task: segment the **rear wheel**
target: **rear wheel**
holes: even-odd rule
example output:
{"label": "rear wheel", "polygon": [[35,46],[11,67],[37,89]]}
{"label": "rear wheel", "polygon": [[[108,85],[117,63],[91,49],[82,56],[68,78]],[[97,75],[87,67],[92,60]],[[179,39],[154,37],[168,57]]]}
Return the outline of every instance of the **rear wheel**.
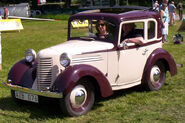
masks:
{"label": "rear wheel", "polygon": [[71,91],[66,95],[65,95],[63,99],[61,99],[60,105],[63,112],[64,113],[67,115],[72,116],[78,116],[86,114],[92,107],[94,103],[95,97],[93,84],[92,86],[91,82],[87,79],[83,79],[78,82],[77,83]]}
{"label": "rear wheel", "polygon": [[165,81],[166,77],[166,72],[165,67],[163,63],[158,61],[158,62],[155,63],[147,72],[151,73],[148,75],[150,76],[146,76],[144,80],[145,80],[144,84],[146,89],[151,91],[155,91],[160,89],[163,85]]}

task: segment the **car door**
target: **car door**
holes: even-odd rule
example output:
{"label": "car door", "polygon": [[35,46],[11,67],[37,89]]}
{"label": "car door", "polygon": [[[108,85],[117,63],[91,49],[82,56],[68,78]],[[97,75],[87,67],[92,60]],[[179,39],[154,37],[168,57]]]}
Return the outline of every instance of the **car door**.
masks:
{"label": "car door", "polygon": [[[142,78],[143,71],[146,61],[146,55],[148,50],[147,47],[143,46],[139,46],[134,43],[126,43],[127,45],[127,47],[124,46],[119,49],[119,54],[118,65],[119,71],[118,69],[119,77],[117,81],[117,85],[120,85],[125,87],[126,88],[130,86],[136,85],[141,82],[141,78]],[[138,23],[137,24],[135,20],[134,22],[136,26],[136,30],[137,28],[141,30],[142,30],[144,40],[143,43],[145,40],[145,34],[146,32],[144,28],[146,26],[144,21],[138,21]],[[134,23],[132,22],[125,22],[121,24],[120,29],[121,27],[122,29],[122,24],[130,23]],[[121,37],[120,35],[120,39],[121,41]],[[121,31],[123,29],[119,30]]]}

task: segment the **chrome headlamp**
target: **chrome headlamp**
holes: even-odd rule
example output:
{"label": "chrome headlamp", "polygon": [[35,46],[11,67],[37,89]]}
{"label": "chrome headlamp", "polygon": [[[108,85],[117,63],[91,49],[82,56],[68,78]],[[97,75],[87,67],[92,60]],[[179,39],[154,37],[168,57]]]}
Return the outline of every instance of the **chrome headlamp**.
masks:
{"label": "chrome headlamp", "polygon": [[36,57],[36,52],[32,49],[28,49],[25,53],[25,57],[26,61],[30,63],[34,61]]}
{"label": "chrome headlamp", "polygon": [[61,53],[60,60],[60,64],[64,67],[65,67],[69,66],[71,61],[70,57],[67,53],[63,53],[62,55]]}

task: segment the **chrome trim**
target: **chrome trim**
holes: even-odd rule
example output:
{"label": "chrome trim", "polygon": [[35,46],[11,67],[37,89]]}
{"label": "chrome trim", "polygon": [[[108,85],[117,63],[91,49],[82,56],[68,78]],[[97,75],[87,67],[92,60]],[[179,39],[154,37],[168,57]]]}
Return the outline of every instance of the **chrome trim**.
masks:
{"label": "chrome trim", "polygon": [[[62,53],[60,56],[60,63],[64,68],[65,66],[65,68],[69,66],[71,62],[71,56],[70,55],[66,53]],[[64,61],[65,61],[65,62],[64,63]],[[67,61],[67,62],[66,63],[66,61]]]}
{"label": "chrome trim", "polygon": [[38,77],[37,82],[37,87],[39,91],[43,90],[47,87],[50,87],[52,82],[52,69],[53,63],[52,58],[40,58],[38,59],[37,74],[37,79]]}
{"label": "chrome trim", "polygon": [[153,84],[159,83],[158,82],[160,78],[161,73],[160,68],[156,65],[152,67],[150,75],[150,79],[152,83]]}
{"label": "chrome trim", "polygon": [[80,108],[85,102],[87,98],[87,92],[84,86],[80,85],[76,86],[71,92],[70,97],[70,101],[73,107],[78,108]]}
{"label": "chrome trim", "polygon": [[13,85],[9,83],[2,83],[6,86],[5,87],[12,89],[10,90],[14,90],[27,93],[41,96],[45,97],[56,98],[62,98],[63,96],[63,94],[61,93],[52,92],[48,91],[40,91],[27,88],[15,85]]}
{"label": "chrome trim", "polygon": [[70,64],[74,64],[72,65],[81,63],[86,62],[91,62],[102,61],[103,60],[102,56],[98,55],[94,56],[90,56],[86,57],[74,58],[72,59],[72,63]]}
{"label": "chrome trim", "polygon": [[35,50],[31,49],[28,49],[27,51],[26,49],[25,56],[26,61],[30,63],[34,61],[36,57],[36,54]]}

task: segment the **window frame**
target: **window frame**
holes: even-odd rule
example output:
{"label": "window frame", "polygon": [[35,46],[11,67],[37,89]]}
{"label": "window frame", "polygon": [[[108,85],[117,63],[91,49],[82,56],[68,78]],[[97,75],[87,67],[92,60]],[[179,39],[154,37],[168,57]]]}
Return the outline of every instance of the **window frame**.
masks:
{"label": "window frame", "polygon": [[152,41],[157,40],[157,21],[156,20],[152,18],[153,19],[148,19],[146,23],[147,23],[147,28],[148,26],[150,21],[153,21],[155,25],[155,34],[154,32],[155,36],[153,38],[149,39],[148,36],[148,28],[146,29],[147,31],[147,36],[146,34],[147,38],[147,42],[151,42]]}
{"label": "window frame", "polygon": [[[143,42],[146,43],[156,40],[157,40],[157,21],[155,19],[151,18],[147,19],[134,20],[124,21],[120,23],[119,29],[118,46],[120,45],[121,41],[122,26],[124,24],[128,23],[132,23],[143,22],[144,24],[144,36],[143,34],[144,38],[143,36]],[[148,39],[148,23],[149,21],[153,21],[155,24],[155,34],[154,38],[150,39]]]}

